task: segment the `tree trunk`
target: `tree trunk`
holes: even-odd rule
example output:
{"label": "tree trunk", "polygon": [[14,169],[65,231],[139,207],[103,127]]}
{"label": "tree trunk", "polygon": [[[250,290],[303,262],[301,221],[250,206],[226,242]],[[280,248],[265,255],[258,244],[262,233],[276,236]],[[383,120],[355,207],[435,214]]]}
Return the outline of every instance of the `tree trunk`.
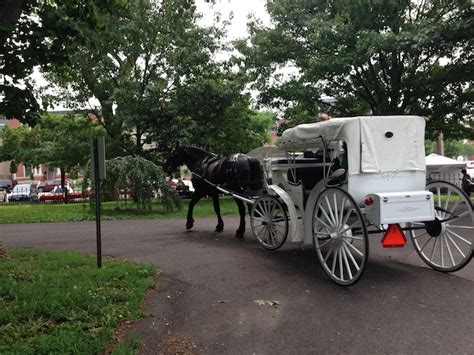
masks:
{"label": "tree trunk", "polygon": [[437,139],[436,148],[436,153],[442,156],[444,156],[445,149],[444,148],[444,139],[443,134],[444,133],[440,132]]}

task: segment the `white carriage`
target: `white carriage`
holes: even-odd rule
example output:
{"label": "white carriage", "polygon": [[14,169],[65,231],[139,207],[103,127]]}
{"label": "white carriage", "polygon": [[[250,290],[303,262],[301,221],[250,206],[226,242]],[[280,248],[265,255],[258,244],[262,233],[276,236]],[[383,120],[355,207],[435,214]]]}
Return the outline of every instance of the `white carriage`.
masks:
{"label": "white carriage", "polygon": [[281,144],[287,152],[286,157],[272,160],[267,171],[272,177],[271,184],[266,186],[266,193],[254,201],[251,213],[252,232],[260,245],[267,249],[279,249],[289,236],[290,241],[314,246],[318,259],[327,275],[338,284],[350,285],[358,281],[364,270],[369,250],[368,235],[375,233],[384,233],[383,246],[401,246],[405,244],[405,234],[409,235],[418,254],[429,266],[444,272],[456,271],[465,266],[473,257],[474,217],[471,201],[458,187],[446,182],[426,182],[424,138],[425,119],[415,116],[363,116],[365,117],[337,118],[323,122],[301,125],[284,131]]}

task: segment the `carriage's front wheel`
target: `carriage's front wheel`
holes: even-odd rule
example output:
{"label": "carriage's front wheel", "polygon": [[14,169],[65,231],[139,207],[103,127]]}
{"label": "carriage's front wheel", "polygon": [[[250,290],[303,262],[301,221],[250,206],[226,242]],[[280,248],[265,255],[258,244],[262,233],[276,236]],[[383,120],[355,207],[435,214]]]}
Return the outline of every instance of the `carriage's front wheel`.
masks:
{"label": "carriage's front wheel", "polygon": [[313,227],[313,241],[318,259],[323,269],[332,280],[341,285],[348,286],[357,282],[360,278],[363,272],[368,256],[369,249],[368,244],[367,229],[361,211],[352,197],[346,192],[339,188],[328,188],[321,193],[317,199],[312,221]]}
{"label": "carriage's front wheel", "polygon": [[[440,181],[436,181],[427,184],[427,189],[433,193],[435,212],[435,220],[424,223],[426,229],[421,229],[411,230],[411,238],[416,251],[425,263],[435,269],[444,272],[453,272],[459,270],[465,266],[473,258],[474,230],[474,218],[473,207],[469,199],[459,188],[452,184]],[[423,223],[412,223],[413,226],[423,226]]]}
{"label": "carriage's front wheel", "polygon": [[286,240],[289,227],[287,213],[281,202],[275,197],[268,195],[263,195],[256,200],[252,207],[250,219],[252,232],[257,241],[264,249],[275,250],[281,247]]}

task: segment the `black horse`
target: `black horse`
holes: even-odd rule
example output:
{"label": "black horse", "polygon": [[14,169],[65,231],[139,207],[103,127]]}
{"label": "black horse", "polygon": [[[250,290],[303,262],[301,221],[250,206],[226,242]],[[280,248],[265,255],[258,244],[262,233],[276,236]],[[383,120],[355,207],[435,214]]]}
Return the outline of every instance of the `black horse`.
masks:
{"label": "black horse", "polygon": [[[193,216],[193,209],[195,205],[202,197],[207,196],[212,197],[215,211],[218,219],[218,223],[215,230],[219,232],[223,231],[224,224],[220,214],[220,208],[218,196],[219,192],[214,185],[218,185],[229,191],[249,195],[263,188],[263,172],[260,164],[257,159],[251,158],[243,154],[236,154],[222,158],[196,147],[183,145],[184,146],[177,146],[163,166],[164,170],[169,173],[175,170],[177,167],[185,164],[193,173],[192,181],[195,191],[188,208],[186,228],[191,229],[194,223]],[[235,235],[238,238],[243,238],[245,230],[245,206],[243,201],[238,199],[234,199],[238,206],[240,217],[240,224]]]}

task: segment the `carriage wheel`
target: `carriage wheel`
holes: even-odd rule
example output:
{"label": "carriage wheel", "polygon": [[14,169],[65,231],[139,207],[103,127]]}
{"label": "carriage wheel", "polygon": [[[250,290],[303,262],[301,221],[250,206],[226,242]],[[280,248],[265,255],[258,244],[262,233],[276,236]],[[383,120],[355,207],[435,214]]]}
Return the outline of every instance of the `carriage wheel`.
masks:
{"label": "carriage wheel", "polygon": [[259,244],[266,249],[275,250],[281,247],[286,240],[288,233],[289,225],[286,211],[281,202],[275,197],[268,195],[263,195],[256,200],[251,209],[251,226],[252,232]]}
{"label": "carriage wheel", "polygon": [[332,280],[341,285],[351,285],[358,281],[362,274],[368,257],[368,239],[366,226],[361,212],[353,198],[346,192],[339,188],[328,188],[319,195],[314,211],[313,218],[313,241],[319,261],[325,271]]}
{"label": "carriage wheel", "polygon": [[[435,269],[444,272],[454,272],[464,267],[473,258],[474,228],[474,218],[473,207],[469,199],[459,188],[452,184],[445,182],[438,181],[427,184],[427,189],[433,193],[435,209],[435,221],[425,222],[426,229],[412,230],[410,234],[415,249],[426,264]],[[423,223],[412,223],[411,226],[423,226]]]}

